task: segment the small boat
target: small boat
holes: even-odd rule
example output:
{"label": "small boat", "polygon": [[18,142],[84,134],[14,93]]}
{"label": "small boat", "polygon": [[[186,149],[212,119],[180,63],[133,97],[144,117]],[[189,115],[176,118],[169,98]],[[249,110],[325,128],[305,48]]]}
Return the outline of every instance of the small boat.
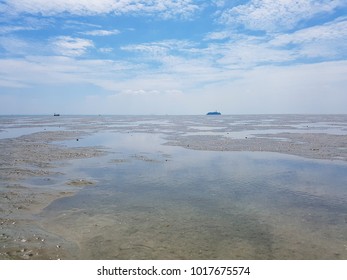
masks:
{"label": "small boat", "polygon": [[215,112],[208,112],[207,115],[221,115],[221,113],[217,111],[213,111]]}
{"label": "small boat", "polygon": [[54,116],[60,116],[60,114],[54,113]]}

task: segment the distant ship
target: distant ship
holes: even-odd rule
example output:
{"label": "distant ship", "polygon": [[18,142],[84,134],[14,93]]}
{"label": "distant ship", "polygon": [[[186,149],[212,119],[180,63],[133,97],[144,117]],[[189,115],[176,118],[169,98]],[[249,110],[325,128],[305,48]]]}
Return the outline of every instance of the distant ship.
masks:
{"label": "distant ship", "polygon": [[216,111],[212,112],[208,112],[207,115],[221,115],[221,113]]}
{"label": "distant ship", "polygon": [[60,116],[60,114],[54,113],[54,116]]}

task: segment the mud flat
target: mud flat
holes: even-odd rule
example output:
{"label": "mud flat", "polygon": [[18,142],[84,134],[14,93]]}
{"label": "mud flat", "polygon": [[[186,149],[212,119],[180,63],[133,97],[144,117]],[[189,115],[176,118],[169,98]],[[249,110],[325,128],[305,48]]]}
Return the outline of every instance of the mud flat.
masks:
{"label": "mud flat", "polygon": [[256,134],[256,137],[246,137],[243,139],[234,139],[229,137],[196,135],[197,136],[187,136],[171,137],[170,141],[167,142],[166,145],[175,145],[184,147],[189,149],[219,151],[235,151],[274,152],[300,156],[303,157],[315,159],[340,160],[347,161],[347,135],[333,135],[322,133],[277,133],[275,134]]}
{"label": "mud flat", "polygon": [[[0,139],[0,259],[163,259],[274,258],[281,259],[320,258],[321,252],[328,259],[346,259],[346,190],[341,187],[332,197],[329,180],[320,193],[317,182],[306,177],[305,182],[294,187],[287,183],[283,175],[293,180],[296,170],[281,170],[278,184],[272,188],[267,182],[260,186],[268,191],[261,194],[253,183],[266,181],[263,177],[244,181],[237,176],[230,178],[237,182],[232,185],[226,184],[225,189],[214,183],[220,178],[206,176],[205,193],[200,191],[197,163],[206,156],[190,151],[185,171],[179,165],[181,151],[186,154],[187,150],[210,151],[270,152],[338,162],[345,166],[347,159],[347,116],[220,116],[214,117],[198,116],[90,117],[44,118],[3,119],[0,123],[0,133],[10,129],[28,129],[29,134]],[[105,189],[94,193],[106,200],[113,199],[107,207],[94,201],[90,208],[81,208],[78,193],[88,189]],[[100,171],[92,165],[88,166],[91,176],[77,177],[69,169],[69,165],[85,167],[85,162],[94,159],[100,160],[104,169]],[[56,202],[74,198],[73,208],[54,210],[43,218],[42,213]],[[195,170],[186,174],[192,183],[180,182],[177,178],[190,169]],[[271,203],[275,194],[282,203],[269,210],[266,206]],[[105,171],[103,186],[93,177]],[[312,224],[312,232],[301,220],[306,217]],[[326,241],[332,234],[331,229],[335,230],[334,245]],[[241,205],[237,195],[244,195],[245,203]],[[263,206],[263,220],[256,217]],[[133,176],[134,170],[142,175],[135,180]],[[244,211],[253,201],[254,209]],[[305,247],[314,238],[314,246]],[[166,172],[173,177],[165,177],[161,172]],[[288,194],[292,195],[292,202],[288,202]],[[234,247],[233,255],[227,246]],[[226,200],[215,200],[218,195]],[[171,201],[172,195],[176,196],[176,200]],[[239,169],[241,175],[245,169]]]}
{"label": "mud flat", "polygon": [[[73,195],[77,191],[76,186],[80,188],[94,183],[84,179],[63,182],[60,177],[61,173],[54,171],[54,167],[64,164],[68,164],[68,160],[96,157],[106,153],[99,148],[69,148],[53,144],[51,142],[78,138],[86,134],[82,132],[66,131],[41,132],[14,138],[0,140],[0,241],[0,259],[57,259],[74,257],[68,252],[76,245],[68,243],[60,237],[46,231],[39,226],[35,215],[57,198]],[[39,185],[31,182],[35,178],[40,178],[41,182]]]}

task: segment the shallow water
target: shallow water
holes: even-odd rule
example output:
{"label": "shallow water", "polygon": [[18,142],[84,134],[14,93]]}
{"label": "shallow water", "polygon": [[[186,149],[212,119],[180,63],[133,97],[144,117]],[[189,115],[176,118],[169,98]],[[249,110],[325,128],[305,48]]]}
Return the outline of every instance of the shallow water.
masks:
{"label": "shallow water", "polygon": [[108,153],[101,157],[69,160],[54,167],[55,175],[29,178],[24,181],[28,186],[47,186],[67,191],[72,188],[78,190],[75,195],[56,200],[36,216],[38,222],[44,229],[74,245],[63,249],[69,251],[69,257],[80,259],[347,259],[347,163],[342,161],[318,160],[270,152],[242,152],[194,150],[164,144],[175,137],[209,136],[241,139],[245,137],[260,137],[265,133],[269,139],[278,138],[275,133],[281,132],[337,134],[345,137],[347,129],[347,116],[295,116],[273,115],[266,116],[97,116],[0,118],[0,135],[9,135],[16,137],[30,133],[57,129],[84,132],[81,138],[53,143],[71,148],[86,147],[104,147]]}
{"label": "shallow water", "polygon": [[87,187],[74,196],[57,200],[42,212],[46,228],[62,234],[65,238],[75,240],[79,245],[78,258],[107,259],[312,259],[347,259],[347,165],[343,163],[307,159],[274,153],[193,151],[182,148],[162,145],[165,141],[160,134],[102,132],[77,141],[67,141],[62,144],[71,146],[98,145],[109,147],[111,153],[101,158],[78,161],[60,170],[72,179],[85,178],[96,181],[95,187]]}

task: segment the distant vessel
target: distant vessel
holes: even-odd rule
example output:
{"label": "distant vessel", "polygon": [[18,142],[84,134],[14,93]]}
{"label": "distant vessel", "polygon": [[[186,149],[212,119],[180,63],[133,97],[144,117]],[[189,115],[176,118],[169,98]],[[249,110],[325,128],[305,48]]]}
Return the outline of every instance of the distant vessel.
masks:
{"label": "distant vessel", "polygon": [[208,112],[207,115],[221,115],[221,113],[216,111],[212,112]]}
{"label": "distant vessel", "polygon": [[54,116],[60,116],[60,114],[54,113]]}

